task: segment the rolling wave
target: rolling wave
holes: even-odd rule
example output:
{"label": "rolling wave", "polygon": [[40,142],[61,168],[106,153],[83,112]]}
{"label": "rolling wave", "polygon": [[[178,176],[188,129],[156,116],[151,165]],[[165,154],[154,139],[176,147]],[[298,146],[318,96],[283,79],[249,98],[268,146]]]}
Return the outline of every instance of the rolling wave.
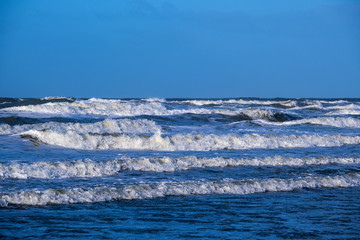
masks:
{"label": "rolling wave", "polygon": [[115,149],[138,150],[180,151],[201,151],[218,150],[263,148],[267,149],[286,148],[328,147],[336,147],[351,144],[360,144],[360,136],[328,135],[278,135],[268,134],[264,135],[256,134],[247,134],[241,135],[229,134],[221,135],[211,134],[207,135],[195,134],[178,134],[170,136],[163,136],[158,132],[151,136],[122,134],[103,134],[81,133],[74,131],[59,132],[54,130],[30,130],[21,134],[22,137],[26,137],[33,141],[38,141],[46,144],[55,145],[67,148],[90,150],[108,150]]}
{"label": "rolling wave", "polygon": [[334,115],[360,115],[360,109],[338,109],[340,110],[331,111],[327,113],[325,114],[327,115],[331,115],[329,116]]}
{"label": "rolling wave", "polygon": [[268,100],[255,100],[235,99],[229,99],[227,100],[189,100],[181,101],[181,103],[184,103],[196,106],[220,106],[226,104],[248,105],[272,105],[284,108],[289,108],[296,107],[297,105],[296,101],[292,100],[276,100],[272,101]]}
{"label": "rolling wave", "polygon": [[136,120],[124,119],[107,119],[94,123],[69,123],[49,122],[37,124],[33,124],[17,125],[12,126],[7,124],[0,124],[0,135],[20,134],[32,130],[37,131],[41,131],[45,132],[49,130],[54,131],[61,133],[66,133],[70,131],[75,132],[80,134],[91,133],[133,133],[152,133],[156,132],[161,131],[161,127],[156,125],[154,121],[143,119]]}
{"label": "rolling wave", "polygon": [[0,109],[3,108],[7,108],[21,106],[38,105],[46,103],[65,102],[74,102],[76,98],[66,97],[46,97],[41,99],[35,98],[6,98],[0,97]]}
{"label": "rolling wave", "polygon": [[193,156],[187,156],[178,158],[164,157],[152,157],[130,158],[123,158],[105,161],[94,161],[89,159],[73,161],[42,162],[28,163],[13,163],[9,165],[0,164],[0,178],[26,179],[30,178],[53,179],[95,177],[104,177],[118,174],[121,171],[133,170],[138,171],[165,172],[170,172],[186,170],[193,168],[218,167],[256,166],[294,166],[315,165],[338,164],[356,164],[360,163],[360,158],[331,158],[327,157],[313,158],[288,158],[279,156],[262,158],[242,158],[238,159],[218,157],[214,158],[200,158]]}
{"label": "rolling wave", "polygon": [[18,192],[0,193],[0,206],[5,207],[9,205],[26,205],[39,206],[51,204],[93,203],[98,202],[121,200],[147,199],[171,196],[205,195],[220,194],[235,194],[239,195],[269,192],[278,192],[291,191],[303,189],[351,187],[360,185],[360,174],[346,174],[336,176],[295,178],[285,179],[270,179],[260,180],[256,179],[248,180],[240,180],[228,179],[217,181],[200,181],[168,182],[165,181],[152,184],[145,184],[118,186],[101,186],[90,188],[54,189],[40,190],[27,190]]}
{"label": "rolling wave", "polygon": [[37,105],[20,106],[1,109],[1,112],[29,116],[37,116],[42,115],[42,117],[63,116],[91,115],[113,117],[125,117],[146,115],[159,116],[190,114],[216,114],[234,116],[243,116],[246,120],[261,119],[266,119],[272,121],[276,121],[280,119],[280,121],[289,120],[287,114],[265,109],[252,108],[238,109],[215,109],[199,108],[177,109],[167,109],[162,101],[132,101],[116,100],[94,99],[90,99],[88,100],[81,100],[73,102],[53,102]]}
{"label": "rolling wave", "polygon": [[152,115],[171,115],[187,113],[206,114],[212,113],[211,111],[205,109],[169,110],[164,106],[162,102],[154,101],[117,100],[115,99],[99,99],[94,98],[86,100],[80,100],[73,102],[53,102],[37,105],[18,106],[0,109],[3,113],[13,113],[27,115],[41,114],[45,116],[50,116],[57,115],[61,116],[84,115],[111,116],[129,116]]}
{"label": "rolling wave", "polygon": [[281,126],[286,126],[297,125],[306,124],[315,125],[328,126],[342,128],[360,128],[360,120],[356,118],[346,117],[320,117],[316,118],[302,119],[289,121],[279,122],[272,122],[264,120],[257,120],[256,122],[261,124],[265,124]]}

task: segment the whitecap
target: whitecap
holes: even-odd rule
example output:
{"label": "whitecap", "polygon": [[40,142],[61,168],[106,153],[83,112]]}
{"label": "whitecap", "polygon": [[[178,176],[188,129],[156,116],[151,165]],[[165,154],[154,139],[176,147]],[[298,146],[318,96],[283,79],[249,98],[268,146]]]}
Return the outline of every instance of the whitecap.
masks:
{"label": "whitecap", "polygon": [[45,123],[33,124],[17,125],[11,126],[7,124],[0,124],[0,135],[20,134],[31,130],[43,132],[50,131],[54,131],[65,134],[70,131],[81,134],[92,133],[96,133],[100,134],[105,133],[152,133],[161,131],[161,127],[157,125],[154,121],[143,119],[134,120],[128,119],[105,119],[105,120],[93,123],[69,123],[49,122]]}
{"label": "whitecap", "polygon": [[338,164],[356,164],[360,163],[360,158],[333,158],[329,157],[309,158],[291,158],[279,156],[262,158],[239,158],[239,159],[219,157],[213,158],[201,158],[194,156],[186,156],[177,158],[167,157],[151,157],[129,158],[123,157],[115,160],[99,161],[94,161],[90,159],[71,161],[43,162],[45,161],[29,163],[13,163],[8,165],[4,164],[0,164],[0,178],[26,179],[30,178],[53,179],[75,178],[104,177],[118,174],[119,172],[131,170],[136,171],[167,172],[182,171],[194,168],[219,167],[260,166],[294,166],[315,165]]}
{"label": "whitecap", "polygon": [[261,124],[272,125],[283,126],[287,126],[305,124],[315,125],[328,126],[342,128],[360,128],[360,120],[355,118],[347,117],[321,117],[317,118],[313,118],[296,120],[281,122],[272,122],[264,120],[257,120],[254,122]]}
{"label": "whitecap", "polygon": [[121,200],[147,199],[171,196],[205,195],[222,194],[235,194],[240,195],[269,192],[278,192],[291,191],[303,189],[351,187],[360,186],[360,174],[351,173],[343,175],[319,177],[311,177],[283,179],[279,178],[265,179],[236,180],[232,179],[226,179],[218,181],[197,181],[169,182],[165,181],[148,184],[129,185],[121,186],[99,186],[91,188],[50,189],[42,190],[26,190],[18,192],[6,192],[0,193],[0,206],[5,207],[10,204],[15,205],[28,205],[39,206],[51,204],[93,203],[98,202]]}
{"label": "whitecap", "polygon": [[103,135],[87,133],[83,134],[74,131],[60,132],[53,130],[45,130],[41,131],[35,130],[30,130],[21,134],[24,137],[28,137],[33,140],[52,145],[55,145],[67,148],[90,150],[100,149],[105,150],[117,149],[140,150],[177,151],[203,151],[233,149],[243,149],[264,148],[268,149],[285,148],[329,147],[337,147],[349,144],[360,144],[360,136],[328,135],[279,135],[267,134],[263,135],[257,134],[246,134],[242,135],[228,134],[223,135],[209,134],[178,134],[170,136],[163,136],[158,132],[151,136],[121,134],[115,135]]}

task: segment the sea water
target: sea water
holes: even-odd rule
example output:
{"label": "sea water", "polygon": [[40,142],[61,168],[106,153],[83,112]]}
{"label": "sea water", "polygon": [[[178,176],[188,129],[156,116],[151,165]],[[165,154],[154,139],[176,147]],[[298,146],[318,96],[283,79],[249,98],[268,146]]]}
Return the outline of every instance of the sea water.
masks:
{"label": "sea water", "polygon": [[246,239],[359,239],[360,233],[360,99],[265,99],[245,98],[223,99],[82,99],[59,97],[48,97],[41,99],[0,98],[0,237],[12,239],[22,238],[37,239],[89,238],[98,239]]}

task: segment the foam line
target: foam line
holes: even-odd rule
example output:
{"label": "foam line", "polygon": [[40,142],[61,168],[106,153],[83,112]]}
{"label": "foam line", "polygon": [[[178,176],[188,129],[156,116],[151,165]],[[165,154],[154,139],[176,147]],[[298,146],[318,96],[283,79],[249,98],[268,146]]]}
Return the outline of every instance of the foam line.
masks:
{"label": "foam line", "polygon": [[[51,102],[42,104],[10,107],[1,109],[0,112],[11,114],[15,114],[27,116],[29,115],[44,116],[64,116],[91,115],[117,117],[124,117],[146,115],[164,116],[165,115],[196,114],[220,114],[233,116],[241,114],[246,115],[251,119],[272,119],[277,112],[265,109],[254,108],[234,109],[218,109],[200,108],[196,107],[185,109],[167,109],[164,104],[164,101],[148,100],[147,101],[123,100],[95,99],[91,99],[87,100],[78,100],[74,102]],[[287,104],[286,100],[283,104]]]}
{"label": "foam line", "polygon": [[294,178],[286,179],[268,179],[260,180],[256,179],[248,180],[241,180],[227,179],[219,181],[196,181],[174,182],[160,182],[152,184],[145,184],[118,186],[101,186],[90,188],[53,189],[41,190],[31,190],[16,192],[0,193],[0,206],[5,207],[9,205],[24,205],[41,206],[51,204],[93,203],[98,202],[122,200],[149,199],[170,196],[204,195],[221,194],[236,194],[240,195],[269,192],[278,192],[291,191],[303,189],[351,187],[360,185],[360,174],[353,174],[339,175],[335,176]]}
{"label": "foam line", "polygon": [[269,125],[286,126],[305,124],[315,125],[328,126],[342,128],[360,128],[360,120],[356,118],[346,117],[320,117],[318,118],[314,118],[295,120],[291,121],[279,122],[272,122],[265,120],[256,120],[257,123]]}
{"label": "foam line", "polygon": [[246,149],[263,148],[267,149],[286,148],[328,147],[337,147],[349,144],[360,144],[360,136],[328,135],[278,135],[268,134],[264,135],[256,134],[247,134],[241,135],[229,134],[221,135],[211,134],[203,135],[199,134],[195,135],[191,134],[178,134],[171,136],[163,136],[158,132],[151,136],[120,134],[116,135],[82,134],[75,131],[60,132],[52,130],[46,130],[42,131],[34,130],[30,130],[20,135],[29,138],[34,141],[39,141],[46,144],[55,145],[67,148],[90,150],[108,150],[112,149],[141,150],[176,151],[204,151],[215,150],[238,149]]}
{"label": "foam line", "polygon": [[104,177],[118,174],[121,171],[133,170],[138,171],[165,172],[183,171],[193,168],[220,167],[255,166],[294,166],[315,165],[338,164],[360,164],[360,158],[327,158],[323,157],[317,158],[290,158],[278,156],[262,158],[241,158],[237,159],[220,157],[212,158],[200,158],[193,156],[187,156],[178,158],[164,157],[158,157],[122,158],[105,161],[95,161],[88,159],[73,161],[68,161],[46,162],[42,161],[33,163],[13,163],[8,165],[4,164],[0,164],[0,178],[26,179],[30,178],[53,179],[92,177]]}
{"label": "foam line", "polygon": [[143,119],[138,120],[122,119],[114,120],[116,119],[106,119],[106,120],[93,123],[67,123],[51,122],[36,124],[28,124],[11,126],[7,124],[0,124],[0,135],[4,135],[19,134],[26,132],[30,130],[43,131],[49,131],[47,130],[55,131],[61,133],[65,133],[69,131],[75,132],[79,134],[94,133],[100,133],[98,134],[107,133],[152,133],[156,132],[161,131],[161,127],[156,125],[154,121],[147,120]]}

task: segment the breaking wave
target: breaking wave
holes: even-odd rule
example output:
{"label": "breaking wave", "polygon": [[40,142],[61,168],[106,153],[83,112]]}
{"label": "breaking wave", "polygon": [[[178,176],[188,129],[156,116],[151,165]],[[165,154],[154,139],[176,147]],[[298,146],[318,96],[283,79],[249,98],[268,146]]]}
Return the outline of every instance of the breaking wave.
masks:
{"label": "breaking wave", "polygon": [[273,105],[285,108],[289,108],[296,107],[297,105],[296,101],[292,100],[286,100],[282,101],[282,100],[277,101],[263,100],[255,100],[235,99],[229,99],[227,100],[189,100],[183,101],[180,103],[185,103],[197,106],[212,106],[228,104],[249,105]]}
{"label": "breaking wave", "polygon": [[7,124],[0,124],[0,135],[20,134],[31,130],[35,131],[46,132],[51,130],[60,133],[74,132],[79,134],[84,133],[147,133],[152,133],[160,131],[161,127],[156,125],[155,122],[149,120],[143,119],[138,120],[122,119],[106,119],[106,120],[93,123],[68,123],[50,122],[37,124],[33,124],[17,125],[11,126]]}
{"label": "breaking wave", "polygon": [[260,119],[267,120],[273,122],[283,122],[285,121],[297,119],[298,117],[282,112],[278,112],[266,109],[250,108],[246,108],[248,109],[232,110],[216,110],[215,113],[229,116],[236,120],[236,119],[241,120],[255,120]]}
{"label": "breaking wave", "polygon": [[123,117],[147,115],[159,116],[188,114],[217,114],[233,116],[241,116],[245,119],[249,120],[260,119],[266,119],[272,121],[284,121],[294,119],[288,114],[265,109],[252,108],[236,109],[218,109],[198,108],[176,109],[167,109],[164,105],[164,101],[149,99],[140,101],[130,100],[94,99],[87,100],[79,100],[72,102],[50,102],[43,104],[20,106],[18,106],[0,109],[2,113],[14,114],[26,116],[40,116],[45,117],[58,116],[67,117],[65,116],[91,115],[113,117]]}
{"label": "breaking wave", "polygon": [[280,135],[266,134],[268,135],[252,134],[237,135],[233,134],[219,135],[214,134],[204,135],[199,134],[195,135],[191,134],[178,134],[170,136],[162,136],[159,131],[151,136],[122,134],[99,134],[87,133],[83,134],[75,131],[60,132],[53,130],[30,130],[21,134],[21,136],[30,138],[30,140],[63,147],[68,148],[90,150],[94,150],[98,149],[103,150],[119,149],[136,150],[182,151],[204,151],[215,150],[265,148],[269,149],[282,148],[330,147],[342,146],[348,144],[360,144],[360,136],[328,135]]}
{"label": "breaking wave", "polygon": [[218,194],[236,194],[240,195],[258,193],[292,191],[302,189],[351,187],[360,185],[360,174],[347,174],[343,175],[320,177],[309,177],[289,179],[270,179],[260,180],[256,179],[248,180],[240,180],[228,179],[217,181],[196,181],[174,182],[160,182],[152,184],[144,184],[121,186],[101,186],[88,188],[33,190],[5,193],[0,193],[0,206],[5,207],[9,205],[31,205],[36,206],[40,205],[57,204],[90,203],[109,201],[122,200],[147,199],[171,196],[205,195]]}
{"label": "breaking wave", "polygon": [[73,178],[94,177],[102,177],[115,175],[122,171],[134,170],[135,171],[168,172],[187,170],[191,168],[220,167],[253,166],[294,166],[315,165],[338,164],[356,164],[360,163],[360,158],[330,158],[326,157],[316,158],[288,158],[279,156],[262,158],[242,158],[238,159],[218,157],[214,158],[200,158],[193,156],[186,156],[177,158],[165,157],[157,157],[123,158],[105,161],[94,161],[89,159],[73,161],[52,162],[18,163],[13,163],[9,165],[0,164],[0,178],[26,179],[30,178],[53,179]]}
{"label": "breaking wave", "polygon": [[337,110],[326,113],[326,115],[360,115],[360,109],[341,109]]}
{"label": "breaking wave", "polygon": [[255,122],[262,124],[266,124],[282,126],[298,125],[303,124],[329,126],[341,128],[360,128],[360,120],[355,118],[347,117],[320,117],[318,118],[302,119],[283,122],[271,122],[263,120],[259,120]]}
{"label": "breaking wave", "polygon": [[32,105],[12,107],[2,109],[3,112],[18,113],[28,115],[34,114],[53,115],[67,116],[70,115],[88,115],[111,116],[113,117],[118,116],[129,116],[152,115],[172,115],[185,113],[208,114],[212,111],[204,109],[169,110],[163,105],[161,101],[143,101],[127,100],[105,99],[99,99],[93,98],[86,100],[80,100],[73,102],[52,102],[39,105]]}

